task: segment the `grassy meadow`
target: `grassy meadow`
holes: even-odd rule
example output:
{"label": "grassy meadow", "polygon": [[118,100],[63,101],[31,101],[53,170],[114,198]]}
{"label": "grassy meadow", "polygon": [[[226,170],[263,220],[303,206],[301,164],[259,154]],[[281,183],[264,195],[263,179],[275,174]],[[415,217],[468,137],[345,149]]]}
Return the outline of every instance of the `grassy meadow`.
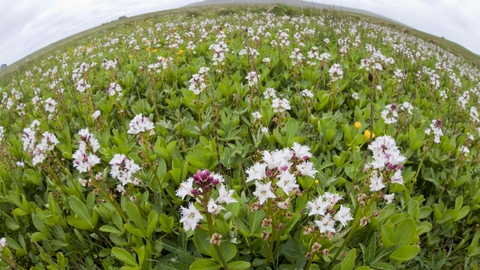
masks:
{"label": "grassy meadow", "polygon": [[57,43],[0,72],[0,221],[0,265],[7,269],[421,269],[478,269],[480,260],[479,231],[480,190],[479,115],[480,86],[479,57],[453,43],[388,22],[356,14],[277,5],[273,6],[213,6],[154,13],[112,22]]}

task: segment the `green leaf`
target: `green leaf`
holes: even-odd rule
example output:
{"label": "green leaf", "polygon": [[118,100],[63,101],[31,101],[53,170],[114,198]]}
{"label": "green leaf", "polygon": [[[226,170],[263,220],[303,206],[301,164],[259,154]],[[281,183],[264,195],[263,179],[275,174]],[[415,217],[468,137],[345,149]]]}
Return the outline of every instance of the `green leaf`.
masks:
{"label": "green leaf", "polygon": [[250,264],[249,262],[241,261],[231,261],[233,262],[229,262],[228,265],[229,269],[236,270],[245,270],[250,268]]}
{"label": "green leaf", "polygon": [[16,220],[10,217],[9,218],[8,216],[5,222],[5,223],[9,229],[14,231],[20,228],[20,226]]}
{"label": "green leaf", "polygon": [[117,247],[113,247],[112,249],[112,253],[115,257],[129,266],[137,267],[139,266],[138,264],[131,254],[127,251],[123,249]]}
{"label": "green leaf", "polygon": [[222,268],[223,267],[213,260],[201,259],[200,259],[196,261],[190,266],[190,270],[218,270]]}
{"label": "green leaf", "polygon": [[200,251],[203,254],[209,256],[211,256],[209,250],[211,243],[210,245],[210,240],[209,233],[203,230],[199,229],[198,229],[194,231],[194,242],[195,246],[199,252]]}
{"label": "green leaf", "polygon": [[381,229],[381,236],[384,247],[387,248],[393,246],[394,246],[395,234],[393,229],[391,225],[387,224],[384,224]]}
{"label": "green leaf", "polygon": [[160,220],[160,228],[163,232],[167,233],[171,233],[173,231],[174,227],[174,218],[165,214],[162,213],[159,218]]}
{"label": "green leaf", "polygon": [[101,231],[111,233],[115,233],[119,234],[123,232],[119,230],[115,227],[108,225],[104,225],[99,228],[100,230]]}
{"label": "green leaf", "polygon": [[[220,250],[222,253],[224,257],[227,262],[233,259],[237,253],[237,249],[235,245],[231,243],[227,242],[222,242],[220,245]],[[211,244],[209,248],[209,252],[214,259],[219,263],[221,263],[221,261],[217,253],[213,244]]]}
{"label": "green leaf", "polygon": [[36,232],[34,233],[33,233],[31,237],[31,241],[36,242],[40,242],[40,241],[48,239],[49,237],[45,234],[41,232]]}
{"label": "green leaf", "polygon": [[412,259],[419,253],[420,249],[417,245],[409,245],[405,246],[402,246],[398,248],[390,255],[390,259],[391,259],[402,262],[411,260]]}
{"label": "green leaf", "polygon": [[136,204],[135,204],[131,202],[127,202],[125,208],[130,220],[132,220],[139,230],[140,229],[146,236],[146,230],[145,226],[144,221]]}
{"label": "green leaf", "polygon": [[341,266],[341,270],[349,270],[353,269],[355,262],[356,253],[356,249],[355,248],[351,250],[350,250],[344,260],[342,261]]}
{"label": "green leaf", "polygon": [[394,243],[401,246],[410,244],[415,237],[416,235],[416,225],[414,220],[410,218],[408,218],[401,221],[395,232],[395,239]]}
{"label": "green leaf", "polygon": [[93,228],[94,227],[91,221],[91,216],[87,208],[83,202],[79,199],[76,197],[70,197],[69,200],[69,204],[73,211],[78,215],[80,219],[84,221]]}
{"label": "green leaf", "polygon": [[68,224],[78,229],[85,230],[91,230],[95,227],[89,223],[83,220],[79,219],[74,219],[70,218],[69,220],[68,218]]}
{"label": "green leaf", "polygon": [[158,218],[158,213],[154,211],[151,211],[149,214],[148,218],[147,233],[147,237],[151,235],[154,231],[157,226]]}

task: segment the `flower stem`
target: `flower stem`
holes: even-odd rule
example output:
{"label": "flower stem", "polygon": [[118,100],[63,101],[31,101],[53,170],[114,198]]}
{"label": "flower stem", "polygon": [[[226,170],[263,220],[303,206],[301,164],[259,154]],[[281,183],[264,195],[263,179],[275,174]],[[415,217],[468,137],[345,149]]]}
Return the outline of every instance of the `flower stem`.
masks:
{"label": "flower stem", "polygon": [[[150,159],[149,151],[148,150],[148,146],[146,142],[144,142],[145,156],[146,161],[148,166],[152,172],[159,186],[159,188],[163,198],[165,199],[170,208],[172,208],[172,207],[171,203],[166,195],[161,182],[157,174],[155,169],[154,169]],[[143,138],[146,140],[147,140],[147,138]]]}
{"label": "flower stem", "polygon": [[[205,213],[207,220],[208,227],[210,238],[214,235],[215,231],[214,232],[214,227],[213,223],[212,214],[207,211],[208,198],[206,198],[210,196],[205,196],[206,199],[203,200],[203,208],[205,211]],[[229,268],[226,260],[219,246],[213,243],[212,244],[214,247],[216,252],[222,263],[225,270],[228,270]]]}
{"label": "flower stem", "polygon": [[330,266],[336,259],[340,254],[347,244],[355,234],[360,226],[361,218],[362,217],[364,216],[375,200],[378,194],[374,192],[374,195],[370,198],[368,203],[367,203],[366,207],[361,210],[361,214],[360,217],[357,217],[357,213],[360,209],[360,203],[357,204],[354,211],[354,224],[352,228],[349,232],[346,239],[345,240],[332,259],[327,268],[330,268]]}

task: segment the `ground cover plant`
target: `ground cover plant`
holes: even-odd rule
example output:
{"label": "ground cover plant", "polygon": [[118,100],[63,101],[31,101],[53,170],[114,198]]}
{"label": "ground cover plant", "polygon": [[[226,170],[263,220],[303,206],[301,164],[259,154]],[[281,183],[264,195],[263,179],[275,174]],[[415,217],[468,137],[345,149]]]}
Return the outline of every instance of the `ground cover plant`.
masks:
{"label": "ground cover plant", "polygon": [[479,71],[465,60],[430,43],[397,30],[328,11],[303,11],[283,6],[257,8],[212,8],[130,22],[88,36],[43,56],[10,78],[1,81],[0,155],[1,266],[16,269],[426,269],[477,269],[480,257],[478,219],[480,205],[478,137]]}

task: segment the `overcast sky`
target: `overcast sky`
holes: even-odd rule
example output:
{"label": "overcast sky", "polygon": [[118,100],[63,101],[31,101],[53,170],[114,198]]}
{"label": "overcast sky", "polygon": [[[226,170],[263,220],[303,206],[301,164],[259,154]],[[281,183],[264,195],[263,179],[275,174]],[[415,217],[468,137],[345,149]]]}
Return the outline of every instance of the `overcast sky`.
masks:
{"label": "overcast sky", "polygon": [[[202,0],[15,0],[0,0],[0,64],[5,63],[9,65],[54,42],[74,34],[116,19],[123,15],[132,16],[162,10],[178,8]],[[314,0],[314,2],[332,5],[362,9],[387,17],[422,31],[446,38],[460,44],[475,53],[480,55],[480,0]]]}

